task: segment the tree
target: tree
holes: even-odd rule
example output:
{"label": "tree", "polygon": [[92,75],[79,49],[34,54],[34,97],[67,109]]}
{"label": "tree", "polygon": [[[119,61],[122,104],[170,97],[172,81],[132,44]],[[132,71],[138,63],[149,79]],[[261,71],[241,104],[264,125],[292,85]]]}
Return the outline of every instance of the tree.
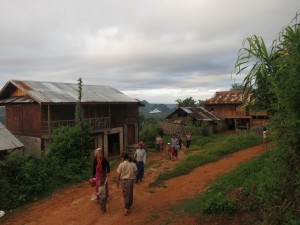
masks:
{"label": "tree", "polygon": [[277,133],[277,138],[281,139],[293,149],[300,151],[300,135],[299,131],[300,119],[299,109],[300,105],[300,83],[299,79],[300,69],[300,26],[297,22],[297,12],[294,25],[288,26],[280,32],[278,38],[273,43],[269,51],[268,51],[262,38],[254,35],[243,42],[243,46],[239,52],[237,61],[235,66],[237,70],[237,75],[240,75],[245,69],[250,68],[244,79],[243,84],[244,88],[250,93],[251,97],[250,103],[248,107],[253,110],[267,110],[271,118],[271,123]]}
{"label": "tree", "polygon": [[289,26],[282,31],[280,35],[276,53],[276,73],[274,77],[272,77],[272,91],[275,95],[276,103],[272,105],[273,109],[276,113],[273,119],[272,124],[278,132],[278,136],[282,138],[288,146],[297,151],[297,154],[300,155],[300,132],[299,128],[300,124],[300,114],[299,110],[300,106],[300,81],[299,77],[300,71],[300,24],[296,24],[293,26]]}
{"label": "tree", "polygon": [[78,80],[78,100],[75,107],[75,119],[77,126],[82,126],[82,112],[81,107],[82,91],[82,80],[80,77]]}
{"label": "tree", "polygon": [[243,90],[244,88],[245,87],[241,84],[234,83],[233,85],[232,83],[232,86],[230,90],[232,91]]}
{"label": "tree", "polygon": [[57,156],[62,159],[64,163],[71,161],[74,159],[86,160],[90,154],[92,147],[93,143],[90,134],[90,127],[89,123],[85,122],[82,117],[81,105],[82,89],[82,80],[83,79],[79,78],[78,89],[78,100],[75,109],[75,126],[71,127],[62,127],[54,130],[53,136],[53,140],[50,146],[51,151],[51,155]]}
{"label": "tree", "polygon": [[76,125],[79,129],[81,133],[82,134],[78,137],[79,139],[79,143],[78,148],[80,149],[80,153],[83,157],[84,156],[88,155],[92,147],[92,139],[90,136],[90,127],[89,123],[84,121],[82,115],[81,103],[82,95],[82,78],[79,78],[78,81],[78,99],[75,108],[75,119]]}
{"label": "tree", "polygon": [[187,98],[182,101],[181,99],[177,99],[176,102],[178,103],[177,106],[180,107],[194,107],[196,102],[192,97],[188,97],[190,98]]}
{"label": "tree", "polygon": [[[284,184],[280,191],[280,195],[273,199],[273,204],[268,208],[264,208],[261,211],[265,210],[264,219],[266,224],[293,224],[294,221],[299,221],[299,210],[300,195],[299,188],[300,166],[300,127],[300,81],[299,77],[300,73],[300,24],[297,22],[298,12],[294,20],[294,25],[288,26],[281,31],[277,39],[273,43],[269,52],[267,49],[262,38],[255,36],[246,39],[238,55],[236,66],[237,70],[237,74],[241,74],[245,69],[250,68],[245,77],[243,84],[252,97],[250,107],[257,109],[268,110],[270,117],[270,128],[279,147],[283,149],[277,156],[285,160],[283,166],[278,163],[279,169],[285,172],[278,178],[274,178]],[[257,202],[256,207],[263,207],[263,204]],[[277,186],[272,189],[279,189]],[[279,211],[281,216],[277,216]]]}
{"label": "tree", "polygon": [[276,71],[275,61],[276,57],[275,53],[275,49],[273,46],[269,51],[266,46],[263,39],[255,35],[251,36],[253,37],[249,37],[244,40],[243,45],[238,54],[238,58],[235,67],[237,71],[235,75],[241,75],[245,70],[250,68],[249,72],[245,77],[242,84],[244,88],[244,90],[250,93],[250,101],[248,104],[250,108],[254,111],[264,110],[268,111],[272,102],[276,101],[274,98],[274,93],[271,92],[271,86],[270,77],[274,76]]}

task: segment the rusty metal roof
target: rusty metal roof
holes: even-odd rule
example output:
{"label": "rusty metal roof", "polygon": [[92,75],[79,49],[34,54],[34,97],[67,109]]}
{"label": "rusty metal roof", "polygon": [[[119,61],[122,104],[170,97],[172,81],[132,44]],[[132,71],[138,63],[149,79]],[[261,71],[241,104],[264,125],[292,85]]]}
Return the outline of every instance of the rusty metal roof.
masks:
{"label": "rusty metal roof", "polygon": [[[7,82],[0,92],[0,104],[11,102],[24,100],[24,102],[31,101],[27,98],[24,95],[32,99],[40,104],[45,103],[74,103],[78,101],[78,84],[64,83],[49,82],[27,81],[22,81],[12,80]],[[108,86],[96,85],[87,85],[83,84],[82,89],[82,95],[81,102],[84,103],[127,103],[139,103],[139,101],[128,96],[117,90],[113,88]],[[17,89],[21,92],[23,96],[18,96],[11,97],[10,94],[11,93],[17,90]],[[23,99],[19,98],[23,97]]]}
{"label": "rusty metal roof", "polygon": [[240,91],[226,91],[216,92],[214,96],[214,97],[211,98],[205,101],[204,102],[205,105],[220,104],[241,104],[246,102],[248,98],[248,94],[242,91],[242,90]]}
{"label": "rusty metal roof", "polygon": [[22,148],[25,146],[6,128],[0,121],[0,151],[7,150],[12,150],[20,148]]}
{"label": "rusty metal roof", "polygon": [[[220,120],[220,119],[216,117],[216,116],[207,110],[203,107],[181,107],[177,109],[172,113],[168,116],[167,115],[167,120],[169,117],[170,119],[173,114],[178,112],[181,110],[185,111],[188,115],[190,117],[196,120],[211,121],[216,121]],[[177,118],[177,120],[182,119],[184,118]]]}
{"label": "rusty metal roof", "polygon": [[205,120],[210,121],[221,120],[218,118],[213,114],[207,110],[203,107],[180,107],[185,111],[192,117],[197,120]]}

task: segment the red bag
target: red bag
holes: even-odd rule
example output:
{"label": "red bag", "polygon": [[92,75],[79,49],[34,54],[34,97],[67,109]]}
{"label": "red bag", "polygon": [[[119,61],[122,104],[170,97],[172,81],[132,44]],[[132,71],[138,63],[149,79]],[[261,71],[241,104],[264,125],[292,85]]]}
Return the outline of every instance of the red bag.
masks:
{"label": "red bag", "polygon": [[96,178],[90,178],[89,181],[89,183],[91,187],[95,187],[96,185]]}

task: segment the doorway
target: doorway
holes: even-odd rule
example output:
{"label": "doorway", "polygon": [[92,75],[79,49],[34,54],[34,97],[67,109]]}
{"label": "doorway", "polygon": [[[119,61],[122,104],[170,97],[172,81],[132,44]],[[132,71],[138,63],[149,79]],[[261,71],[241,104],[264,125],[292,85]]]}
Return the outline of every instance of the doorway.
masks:
{"label": "doorway", "polygon": [[108,134],[108,157],[116,156],[120,155],[120,134],[118,133],[114,133],[116,134]]}

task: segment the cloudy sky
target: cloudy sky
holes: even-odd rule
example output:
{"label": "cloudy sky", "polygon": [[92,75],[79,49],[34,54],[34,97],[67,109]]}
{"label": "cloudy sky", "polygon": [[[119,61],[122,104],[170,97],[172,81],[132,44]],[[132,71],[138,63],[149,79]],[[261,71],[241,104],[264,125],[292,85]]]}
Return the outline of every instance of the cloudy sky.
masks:
{"label": "cloudy sky", "polygon": [[212,97],[216,90],[229,90],[232,84],[241,82],[242,77],[238,76],[231,77],[238,51],[242,46],[242,42],[245,38],[255,34],[263,37],[268,47],[282,29],[290,23],[300,8],[299,0],[156,0],[0,0],[0,89],[10,80],[52,81],[57,82],[77,83],[78,77],[82,78],[84,84],[107,85],[117,89],[134,98],[152,103],[175,103],[176,100],[191,97],[196,100],[203,100]]}

